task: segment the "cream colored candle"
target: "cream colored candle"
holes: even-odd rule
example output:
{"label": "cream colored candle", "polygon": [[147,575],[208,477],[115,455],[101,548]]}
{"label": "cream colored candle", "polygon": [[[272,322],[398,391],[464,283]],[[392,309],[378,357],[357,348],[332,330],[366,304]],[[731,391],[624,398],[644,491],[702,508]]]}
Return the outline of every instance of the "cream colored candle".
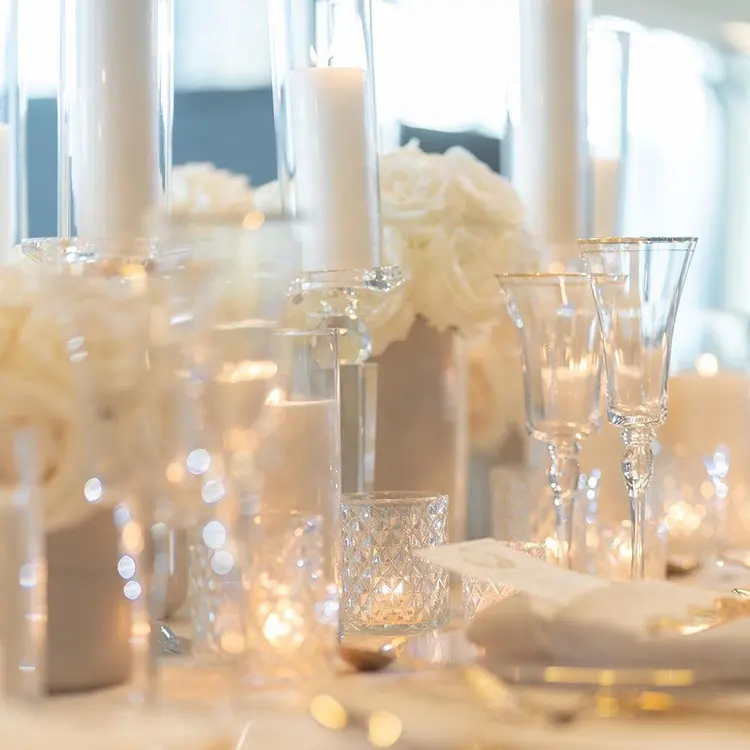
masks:
{"label": "cream colored candle", "polygon": [[295,212],[310,220],[312,228],[310,242],[303,247],[303,271],[371,268],[379,265],[378,187],[375,136],[368,127],[367,84],[366,72],[362,69],[317,67],[291,72],[287,85],[288,106],[291,120]]}
{"label": "cream colored candle", "polygon": [[586,83],[587,23],[590,13],[588,0],[524,0],[520,4],[520,49],[521,83],[518,119],[513,135],[513,182],[527,209],[531,225],[549,243],[573,243],[577,237],[583,237],[586,217],[588,150],[586,128]]}
{"label": "cream colored candle", "polygon": [[159,157],[158,97],[158,63],[156,54],[157,0],[79,0],[76,9],[76,95],[71,117],[71,132],[75,135],[71,147],[75,217],[78,236],[104,238],[139,235],[147,211],[159,203],[161,192]]}

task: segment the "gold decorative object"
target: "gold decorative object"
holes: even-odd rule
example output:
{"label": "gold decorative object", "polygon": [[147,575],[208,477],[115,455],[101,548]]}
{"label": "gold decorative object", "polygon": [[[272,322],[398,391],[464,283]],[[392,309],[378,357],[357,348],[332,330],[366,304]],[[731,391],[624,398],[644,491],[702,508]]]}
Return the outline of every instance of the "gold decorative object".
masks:
{"label": "gold decorative object", "polygon": [[714,606],[709,608],[697,607],[688,608],[688,618],[656,618],[650,621],[647,626],[649,634],[654,635],[674,634],[691,635],[726,624],[743,617],[750,617],[750,591],[736,589],[732,591],[740,598],[728,597],[717,598],[714,602]]}

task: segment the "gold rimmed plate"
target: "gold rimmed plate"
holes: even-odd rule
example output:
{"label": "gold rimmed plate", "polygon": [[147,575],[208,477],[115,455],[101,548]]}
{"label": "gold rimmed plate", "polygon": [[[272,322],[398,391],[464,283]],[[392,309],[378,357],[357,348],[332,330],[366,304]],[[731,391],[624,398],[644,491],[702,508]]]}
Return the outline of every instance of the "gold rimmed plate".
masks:
{"label": "gold rimmed plate", "polygon": [[509,684],[521,687],[548,687],[558,689],[603,689],[679,691],[689,691],[702,690],[728,692],[750,692],[750,675],[744,680],[737,679],[735,675],[729,676],[725,671],[706,669],[664,669],[628,668],[606,669],[570,666],[508,665],[494,663],[485,667],[500,679]]}

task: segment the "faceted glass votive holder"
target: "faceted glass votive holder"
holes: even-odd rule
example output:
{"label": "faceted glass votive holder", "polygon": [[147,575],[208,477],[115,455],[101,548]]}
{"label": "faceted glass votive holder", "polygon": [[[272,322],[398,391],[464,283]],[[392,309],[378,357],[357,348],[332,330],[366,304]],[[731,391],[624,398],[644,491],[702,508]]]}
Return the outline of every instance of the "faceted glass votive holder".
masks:
{"label": "faceted glass votive holder", "polygon": [[[483,610],[492,605],[517,593],[515,589],[503,586],[496,582],[479,579],[471,576],[463,576],[462,581],[462,591],[464,618],[470,620]],[[549,558],[549,550],[545,544],[528,542],[505,542],[505,546],[515,552],[521,553],[543,561]]]}
{"label": "faceted glass votive holder", "polygon": [[268,512],[249,519],[249,540],[245,570],[247,575],[246,644],[247,666],[243,682],[247,685],[260,687],[287,686],[323,676],[332,669],[338,634],[338,591],[325,575],[327,538],[323,516],[300,513]]}
{"label": "faceted glass votive holder", "polygon": [[380,492],[367,494],[346,495],[342,498],[341,523],[343,554],[341,573],[341,629],[343,634],[396,635],[434,630],[444,624],[449,617],[449,576],[446,570],[423,560],[414,554],[419,550],[437,547],[447,542],[448,498],[444,495],[413,492]]}

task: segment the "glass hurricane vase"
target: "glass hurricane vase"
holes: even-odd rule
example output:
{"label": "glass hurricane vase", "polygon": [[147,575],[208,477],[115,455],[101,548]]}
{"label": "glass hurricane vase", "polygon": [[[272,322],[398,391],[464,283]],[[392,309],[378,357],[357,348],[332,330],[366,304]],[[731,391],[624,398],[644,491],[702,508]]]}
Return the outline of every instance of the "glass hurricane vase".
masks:
{"label": "glass hurricane vase", "polygon": [[646,494],[653,474],[652,444],[656,430],[667,418],[667,392],[672,336],[681,294],[697,240],[693,238],[607,238],[580,240],[579,244],[594,296],[603,339],[607,386],[607,415],[610,422],[621,429],[625,448],[622,463],[622,471],[631,506],[632,540],[632,579],[645,579]]}
{"label": "glass hurricane vase", "polygon": [[527,425],[530,434],[547,446],[550,460],[548,476],[557,516],[556,547],[559,564],[570,568],[573,535],[572,520],[580,472],[579,455],[581,441],[600,427],[601,349],[595,308],[585,273],[530,273],[501,275],[497,277],[521,341]]}

